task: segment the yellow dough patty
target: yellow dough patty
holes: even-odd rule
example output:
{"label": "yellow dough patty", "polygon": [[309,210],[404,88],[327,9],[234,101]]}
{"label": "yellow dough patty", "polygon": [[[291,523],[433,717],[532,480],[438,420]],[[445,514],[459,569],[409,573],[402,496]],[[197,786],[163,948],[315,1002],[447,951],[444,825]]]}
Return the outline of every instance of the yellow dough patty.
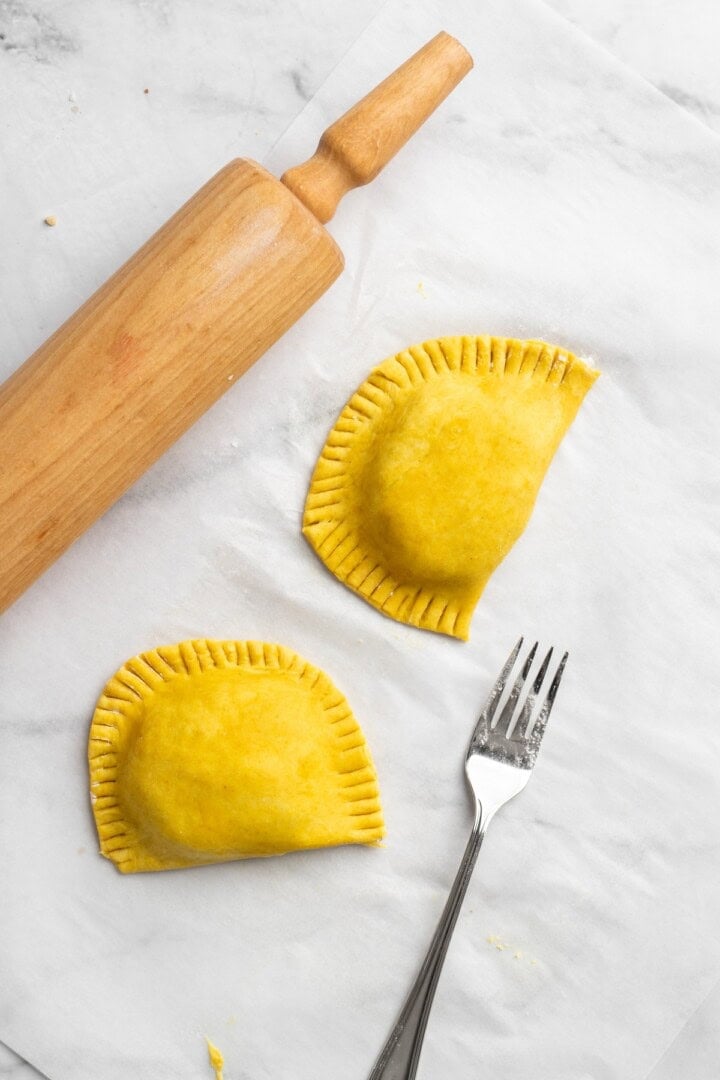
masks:
{"label": "yellow dough patty", "polygon": [[385,833],[376,774],[364,737],[347,701],[326,676],[288,648],[265,643],[199,640],[153,650],[129,660],[107,684],[94,713],[89,738],[90,785],[92,806],[102,851],[123,873],[176,868],[341,844],[377,844]]}
{"label": "yellow dough patty", "polygon": [[305,507],[302,532],[334,576],[385,614],[405,623],[467,639],[472,613],[489,578],[526,527],[547,468],[587,392],[599,374],[566,350],[541,342],[485,337],[448,337],[414,346],[388,359],[373,370],[342,411],[317,462]]}

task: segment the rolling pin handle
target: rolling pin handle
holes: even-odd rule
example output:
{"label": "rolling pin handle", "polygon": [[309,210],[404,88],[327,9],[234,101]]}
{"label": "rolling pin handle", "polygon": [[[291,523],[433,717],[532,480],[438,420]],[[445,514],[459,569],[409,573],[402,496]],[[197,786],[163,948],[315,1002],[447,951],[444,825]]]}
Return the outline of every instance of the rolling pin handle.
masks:
{"label": "rolling pin handle", "polygon": [[441,31],[415,54],[331,126],[322,136],[315,153],[308,161],[285,172],[281,180],[323,224],[331,219],[341,198],[350,190],[372,181],[454,88],[473,66],[472,58],[458,40]]}

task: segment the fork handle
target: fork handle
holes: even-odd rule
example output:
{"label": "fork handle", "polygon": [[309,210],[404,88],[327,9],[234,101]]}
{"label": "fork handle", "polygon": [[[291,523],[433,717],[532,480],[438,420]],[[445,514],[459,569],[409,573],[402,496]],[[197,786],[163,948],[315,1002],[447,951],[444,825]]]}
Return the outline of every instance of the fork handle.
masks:
{"label": "fork handle", "polygon": [[397,1022],[370,1073],[368,1080],[414,1080],[417,1069],[430,1010],[441,971],[451,938],[484,837],[486,824],[478,813],[462,860],[443,912],[418,976],[410,992]]}

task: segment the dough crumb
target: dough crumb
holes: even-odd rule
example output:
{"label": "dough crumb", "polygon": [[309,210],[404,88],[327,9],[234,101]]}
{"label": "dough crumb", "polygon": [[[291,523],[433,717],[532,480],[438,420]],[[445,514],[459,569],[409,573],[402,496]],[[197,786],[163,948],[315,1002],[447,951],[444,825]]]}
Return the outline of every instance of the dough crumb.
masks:
{"label": "dough crumb", "polygon": [[489,944],[493,946],[499,951],[512,950],[513,960],[524,960],[532,965],[537,965],[539,960],[529,957],[520,950],[515,948],[515,946],[502,940],[498,935],[489,935],[486,940]]}
{"label": "dough crumb", "polygon": [[420,295],[421,295],[423,299],[428,299],[424,289],[424,285],[422,281],[418,281],[417,290]]}
{"label": "dough crumb", "polygon": [[215,1080],[223,1080],[223,1073],[224,1059],[222,1054],[206,1035],[206,1039],[210,1064],[215,1073]]}
{"label": "dough crumb", "polygon": [[44,219],[45,224],[51,227],[55,226],[57,223],[57,217],[52,214],[48,214]]}

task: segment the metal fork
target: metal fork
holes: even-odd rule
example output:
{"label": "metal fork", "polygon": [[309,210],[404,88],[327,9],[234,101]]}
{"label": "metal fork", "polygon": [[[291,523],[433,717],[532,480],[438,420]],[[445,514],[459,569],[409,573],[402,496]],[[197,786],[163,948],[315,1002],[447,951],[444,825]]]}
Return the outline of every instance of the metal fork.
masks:
{"label": "metal fork", "polygon": [[536,642],[527,654],[497,721],[493,722],[504,688],[516,664],[523,642],[520,638],[507,660],[485,704],[472,736],[466,758],[465,771],[475,802],[475,818],[470,838],[444,910],[419,974],[411,990],[398,1020],[375,1064],[368,1080],[412,1080],[416,1075],[425,1031],[437,984],[450,941],[487,827],[497,811],[524,788],[530,777],[568,657],[565,652],[556,670],[544,700],[533,722],[533,709],[543,686],[553,651],[552,647],[542,662],[521,707],[518,700],[530,674],[538,647]]}

